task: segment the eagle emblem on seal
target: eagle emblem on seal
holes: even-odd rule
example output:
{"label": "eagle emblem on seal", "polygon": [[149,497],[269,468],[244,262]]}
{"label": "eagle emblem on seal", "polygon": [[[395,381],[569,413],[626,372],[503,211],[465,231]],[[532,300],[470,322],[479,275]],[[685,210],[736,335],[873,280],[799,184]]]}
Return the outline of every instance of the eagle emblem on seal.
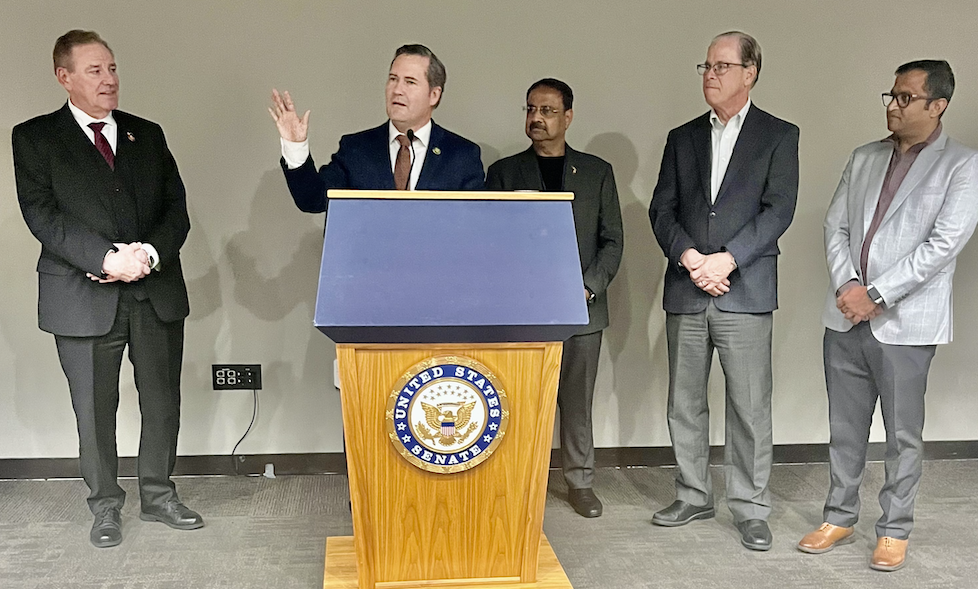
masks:
{"label": "eagle emblem on seal", "polygon": [[414,429],[419,437],[444,446],[451,446],[457,444],[459,439],[464,439],[480,425],[472,420],[472,414],[476,406],[476,402],[462,404],[454,403],[442,403],[434,406],[421,402],[427,427],[419,421]]}

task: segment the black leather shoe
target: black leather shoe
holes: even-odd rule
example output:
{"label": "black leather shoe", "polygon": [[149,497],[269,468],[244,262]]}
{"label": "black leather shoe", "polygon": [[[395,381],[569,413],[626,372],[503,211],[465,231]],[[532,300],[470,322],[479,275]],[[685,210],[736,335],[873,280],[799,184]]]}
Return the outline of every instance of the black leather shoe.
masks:
{"label": "black leather shoe", "polygon": [[668,507],[655,513],[652,519],[652,523],[656,525],[668,527],[676,527],[684,525],[696,520],[713,518],[715,515],[715,509],[711,506],[695,506],[687,503],[681,500],[676,500]]}
{"label": "black leather shoe", "polygon": [[201,516],[188,508],[183,504],[177,500],[171,500],[161,505],[148,506],[144,506],[140,515],[140,519],[144,521],[156,521],[161,522],[174,529],[187,530],[197,529],[204,526],[204,522]]}
{"label": "black leather shoe", "polygon": [[596,497],[591,488],[583,488],[581,489],[569,489],[568,496],[568,501],[577,513],[586,518],[592,518],[601,517],[603,510],[603,506],[599,499]]}
{"label": "black leather shoe", "polygon": [[98,548],[104,548],[116,546],[120,544],[122,540],[121,525],[121,517],[119,508],[115,507],[111,507],[106,509],[96,516],[90,534],[90,540],[93,545]]}
{"label": "black leather shoe", "polygon": [[765,551],[770,550],[772,543],[772,534],[766,521],[753,519],[737,523],[736,525],[742,536],[742,543],[747,549],[758,551]]}

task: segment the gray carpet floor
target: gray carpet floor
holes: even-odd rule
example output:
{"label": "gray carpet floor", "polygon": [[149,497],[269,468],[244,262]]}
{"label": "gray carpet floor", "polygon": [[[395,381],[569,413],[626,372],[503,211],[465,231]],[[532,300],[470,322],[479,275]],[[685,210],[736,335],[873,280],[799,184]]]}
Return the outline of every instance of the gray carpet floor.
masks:
{"label": "gray carpet floor", "polygon": [[[722,498],[723,469],[713,471],[718,500],[717,518],[667,530],[649,524],[653,512],[674,500],[672,468],[598,469],[595,489],[605,506],[604,517],[590,520],[577,516],[565,501],[566,488],[559,472],[551,472],[544,528],[575,589],[706,588],[962,588],[978,588],[978,503],[972,497],[978,485],[978,461],[927,461],[918,501],[907,567],[891,574],[872,571],[867,566],[875,541],[874,522],[881,512],[875,497],[884,477],[881,463],[870,464],[862,489],[863,518],[857,525],[857,541],[820,556],[799,553],[794,546],[801,537],[820,523],[828,472],[826,464],[776,466],[772,474],[774,547],[767,554],[744,550]],[[94,549],[87,540],[92,520],[84,500],[88,490],[80,480],[0,481],[0,587],[7,589],[321,588],[326,536],[352,534],[345,477],[337,475],[246,477],[183,477],[176,480],[183,501],[204,515],[207,527],[196,531],[177,531],[138,519],[138,497],[133,479],[122,481],[130,499],[123,511],[124,544],[113,549]]]}

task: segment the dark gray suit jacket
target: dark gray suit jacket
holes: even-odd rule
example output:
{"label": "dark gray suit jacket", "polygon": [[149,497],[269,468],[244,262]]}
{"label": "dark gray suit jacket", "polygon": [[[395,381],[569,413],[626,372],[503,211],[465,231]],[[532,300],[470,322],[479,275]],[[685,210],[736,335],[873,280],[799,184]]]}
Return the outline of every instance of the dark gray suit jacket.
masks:
{"label": "dark gray suit jacket", "polygon": [[[178,253],[188,234],[190,226],[184,187],[159,125],[119,110],[112,112],[119,131],[113,171],[73,117],[66,103],[64,108],[17,125],[12,132],[13,155],[18,197],[25,222],[42,245],[37,267],[39,278],[38,320],[40,329],[61,336],[88,337],[105,335],[113,325],[121,289],[137,287],[149,299],[161,321],[183,320],[189,313],[189,303]],[[103,258],[114,242],[138,241],[153,244],[160,256],[160,270],[131,285],[119,282],[102,284],[91,281],[85,273],[101,274]],[[136,226],[123,231],[117,218],[116,203],[121,198],[131,198],[136,210]]]}
{"label": "dark gray suit jacket", "polygon": [[[606,291],[620,264],[623,248],[623,232],[620,208],[612,166],[598,157],[573,150],[570,146],[566,146],[563,179],[563,190],[575,194],[572,207],[585,287],[595,294],[595,299],[589,306],[589,324],[579,331],[577,335],[597,332],[609,326],[608,308]],[[526,190],[544,190],[543,179],[532,147],[521,153],[499,160],[489,167],[486,180],[486,189],[501,191]]]}
{"label": "dark gray suit jacket", "polygon": [[[798,127],[775,117],[752,105],[745,118],[715,203],[711,203],[711,124],[707,113],[669,132],[649,215],[656,239],[669,261],[665,276],[663,307],[669,313],[690,314],[705,310],[711,298],[722,311],[748,313],[766,313],[777,309],[777,272],[778,240],[791,223],[795,208],[798,185]],[[704,254],[726,251],[732,254],[738,266],[729,276],[731,292],[715,298],[695,286],[679,261],[682,253],[692,247]]]}

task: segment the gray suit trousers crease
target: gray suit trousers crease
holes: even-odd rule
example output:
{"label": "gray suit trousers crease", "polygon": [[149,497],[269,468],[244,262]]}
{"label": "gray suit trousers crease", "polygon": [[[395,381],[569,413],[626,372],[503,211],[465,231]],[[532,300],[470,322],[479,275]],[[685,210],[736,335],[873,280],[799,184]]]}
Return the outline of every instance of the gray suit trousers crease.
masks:
{"label": "gray suit trousers crease", "polygon": [[557,403],[559,407],[561,454],[562,471],[569,488],[574,489],[592,488],[593,484],[594,464],[594,449],[592,423],[592,404],[603,331],[575,336],[564,342],[563,347]]}
{"label": "gray suit trousers crease", "polygon": [[55,336],[59,357],[68,382],[79,435],[79,463],[81,474],[90,490],[88,504],[93,513],[98,514],[110,507],[122,507],[126,494],[118,484],[118,460],[116,438],[116,415],[119,403],[119,377],[122,358],[127,346],[133,367],[141,415],[141,426],[137,468],[141,503],[143,507],[159,505],[176,496],[175,486],[170,479],[175,463],[180,411],[180,381],[185,321],[161,322],[148,300],[138,301],[128,291],[120,297],[114,325],[107,335],[95,337]]}
{"label": "gray suit trousers crease", "polygon": [[677,464],[677,499],[698,506],[713,506],[713,491],[709,465],[709,427],[708,382],[714,349],[718,352],[725,379],[725,474],[727,502],[736,522],[752,519],[767,520],[772,509],[768,486],[773,455],[771,410],[772,380],[771,356],[773,313],[751,314],[720,311],[711,301],[706,310],[695,314],[668,314],[666,320],[670,378],[667,416]]}
{"label": "gray suit trousers crease", "polygon": [[878,496],[883,513],[876,525],[877,536],[907,539],[913,527],[913,510],[922,472],[924,415],[926,383],[930,365],[936,351],[936,345],[911,346],[882,344],[876,339],[868,322],[862,322],[846,333],[826,329],[823,341],[823,358],[829,405],[830,443],[830,486],[823,513],[824,521],[839,526],[849,527],[857,523],[860,506],[859,489],[864,473],[870,428],[877,401],[879,399],[886,432],[885,480]]}

